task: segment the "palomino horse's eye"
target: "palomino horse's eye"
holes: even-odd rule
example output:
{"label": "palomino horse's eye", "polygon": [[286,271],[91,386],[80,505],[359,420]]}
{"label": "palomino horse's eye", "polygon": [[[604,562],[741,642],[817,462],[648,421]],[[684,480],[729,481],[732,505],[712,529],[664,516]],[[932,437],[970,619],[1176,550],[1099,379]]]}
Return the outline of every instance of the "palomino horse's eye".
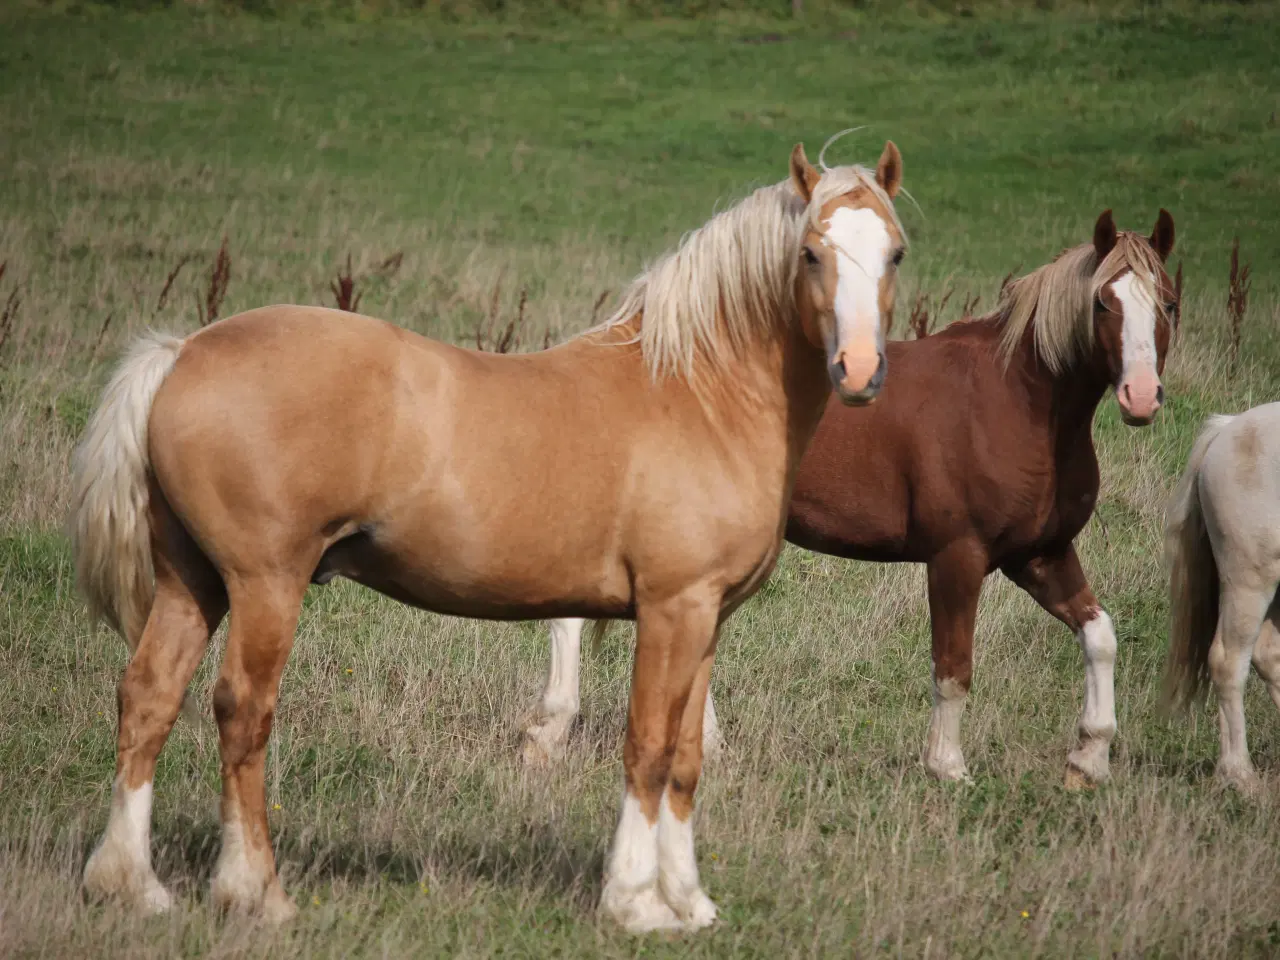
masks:
{"label": "palomino horse's eye", "polygon": [[1095,297],[1093,308],[1095,312],[1102,312],[1106,310],[1106,308],[1100,296]]}
{"label": "palomino horse's eye", "polygon": [[900,265],[905,256],[905,248],[899,248],[894,254],[892,258],[892,262],[895,267]]}
{"label": "palomino horse's eye", "polygon": [[819,258],[812,248],[806,245],[807,246],[802,247],[802,256],[805,263],[809,266],[816,266],[819,262]]}

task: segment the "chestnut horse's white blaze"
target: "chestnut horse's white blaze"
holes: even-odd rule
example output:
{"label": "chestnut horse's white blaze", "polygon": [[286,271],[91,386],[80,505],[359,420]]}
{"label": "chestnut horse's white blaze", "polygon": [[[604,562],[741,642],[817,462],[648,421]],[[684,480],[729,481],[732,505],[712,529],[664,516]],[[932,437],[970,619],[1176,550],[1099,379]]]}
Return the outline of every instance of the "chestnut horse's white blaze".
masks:
{"label": "chestnut horse's white blaze", "polygon": [[[277,305],[226,318],[183,340],[150,338],[137,346],[110,384],[77,452],[72,479],[77,578],[92,607],[122,631],[133,654],[118,691],[117,783],[109,826],[83,878],[91,895],[123,895],[152,909],[166,905],[147,852],[151,785],[157,759],[213,631],[231,613],[224,658],[212,696],[221,752],[223,845],[211,885],[216,904],[281,920],[296,912],[275,871],[263,785],[265,753],[306,587],[343,575],[403,601],[447,614],[496,619],[631,618],[638,628],[623,762],[625,795],[601,898],[604,912],[631,930],[705,927],[716,912],[698,884],[692,824],[710,676],[720,624],[768,578],[779,551],[788,489],[833,387],[846,403],[870,402],[883,379],[880,332],[839,320],[835,302],[856,317],[892,309],[895,251],[906,241],[892,204],[901,176],[901,155],[889,142],[875,172],[853,166],[818,172],[796,145],[787,181],[761,189],[711,219],[636,280],[608,322],[550,351],[514,356],[482,354],[434,342],[371,318],[318,308]],[[845,304],[836,255],[821,242],[844,209],[874,211],[838,242],[856,247],[859,269],[881,277],[855,290],[880,305]],[[548,714],[576,711],[578,624],[566,626]],[[878,363],[849,370],[841,359],[873,354]]]}
{"label": "chestnut horse's white blaze", "polygon": [[1156,343],[1157,309],[1148,284],[1140,283],[1132,270],[1111,283],[1111,289],[1123,307],[1124,319],[1121,333],[1123,370],[1117,390],[1117,398],[1125,412],[1136,418],[1149,419],[1160,405],[1162,392],[1157,365],[1158,353]]}

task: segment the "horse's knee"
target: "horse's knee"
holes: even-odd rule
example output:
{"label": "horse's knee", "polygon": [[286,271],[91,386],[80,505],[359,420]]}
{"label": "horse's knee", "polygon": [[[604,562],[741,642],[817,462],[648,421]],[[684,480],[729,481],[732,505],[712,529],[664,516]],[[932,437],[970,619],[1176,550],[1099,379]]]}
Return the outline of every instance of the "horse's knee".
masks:
{"label": "horse's knee", "polygon": [[233,765],[243,762],[252,755],[265,749],[269,736],[274,714],[273,704],[259,702],[253,697],[237,691],[235,683],[225,675],[217,681],[213,694],[213,710],[221,735],[225,761]]}

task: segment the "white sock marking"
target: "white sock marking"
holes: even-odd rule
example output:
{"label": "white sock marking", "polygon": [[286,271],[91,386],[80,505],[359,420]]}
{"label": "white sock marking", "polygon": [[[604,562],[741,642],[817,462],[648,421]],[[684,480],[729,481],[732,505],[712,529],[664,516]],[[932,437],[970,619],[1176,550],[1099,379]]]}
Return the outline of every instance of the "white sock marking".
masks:
{"label": "white sock marking", "polygon": [[637,798],[628,791],[624,796],[618,825],[607,868],[607,881],[624,891],[637,890],[655,883],[658,875],[658,846],[659,828],[657,823],[650,824],[644,814]]}
{"label": "white sock marking", "polygon": [[935,674],[933,688],[933,704],[930,727],[924,762],[927,769],[936,776],[943,779],[964,779],[968,776],[961,746],[960,725],[968,692],[954,678],[937,679]]}

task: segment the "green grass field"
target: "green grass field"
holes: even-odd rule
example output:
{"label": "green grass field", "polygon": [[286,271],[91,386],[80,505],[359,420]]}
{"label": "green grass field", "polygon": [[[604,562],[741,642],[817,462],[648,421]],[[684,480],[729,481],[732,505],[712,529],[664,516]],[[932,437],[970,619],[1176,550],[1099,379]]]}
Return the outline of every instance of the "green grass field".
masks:
{"label": "green grass field", "polygon": [[[16,312],[0,325],[0,840],[0,955],[49,957],[558,955],[1269,956],[1280,950],[1280,722],[1259,686],[1248,695],[1252,748],[1267,789],[1249,801],[1216,786],[1213,713],[1165,722],[1156,708],[1167,626],[1159,537],[1163,503],[1203,416],[1280,398],[1280,10],[1262,4],[1122,5],[1118,12],[993,10],[977,15],[820,9],[800,24],[732,13],[694,22],[526,14],[501,20],[255,18],[210,8],[152,12],[0,9],[0,308],[15,290]],[[1187,288],[1183,329],[1164,379],[1171,399],[1152,429],[1125,429],[1110,398],[1097,415],[1104,498],[1079,547],[1120,635],[1113,784],[1079,795],[1060,788],[1084,686],[1074,639],[1006,582],[993,577],[984,595],[964,741],[974,786],[931,783],[918,765],[929,707],[929,624],[920,569],[849,564],[789,549],[769,585],[728,624],[713,681],[729,751],[702,779],[698,852],[706,888],[723,910],[719,928],[684,940],[631,940],[595,918],[600,872],[616,811],[630,649],[621,630],[584,664],[584,723],[562,768],[530,774],[517,761],[517,733],[541,683],[548,647],[541,625],[457,621],[409,610],[346,583],[312,589],[285,681],[267,770],[279,864],[302,915],[278,933],[215,916],[205,899],[217,842],[217,742],[180,721],[160,761],[153,843],[159,875],[181,895],[171,916],[149,920],[80,899],[78,873],[105,818],[114,761],[115,687],[126,658],[120,639],[90,625],[74,591],[63,525],[70,451],[121,348],[145,327],[193,331],[212,259],[225,235],[232,270],[222,314],[271,302],[333,303],[329,285],[350,254],[364,310],[429,335],[468,342],[493,310],[504,323],[525,295],[525,343],[572,334],[649,259],[753,186],[783,178],[790,147],[860,123],[834,156],[873,162],[886,136],[899,143],[916,208],[901,204],[913,244],[899,301],[900,323],[918,293],[991,305],[1002,277],[1086,240],[1100,210],[1112,206],[1122,227],[1148,231],[1162,204],[1175,214]],[[1228,367],[1227,261],[1233,236],[1255,274],[1237,368]],[[206,712],[218,643],[195,681]],[[375,272],[398,252],[401,269]]]}

